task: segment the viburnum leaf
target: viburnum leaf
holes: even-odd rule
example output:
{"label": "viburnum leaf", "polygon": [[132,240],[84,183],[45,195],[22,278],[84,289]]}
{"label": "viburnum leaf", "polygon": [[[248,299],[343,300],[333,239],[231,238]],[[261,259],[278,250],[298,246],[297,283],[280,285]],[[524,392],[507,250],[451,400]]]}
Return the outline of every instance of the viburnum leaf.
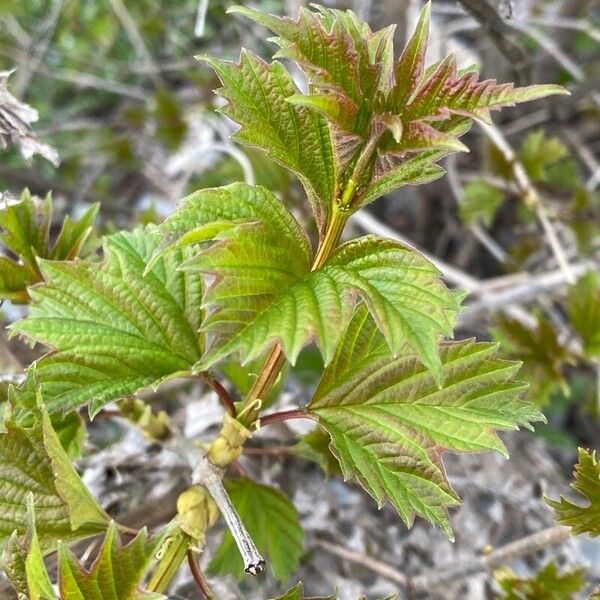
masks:
{"label": "viburnum leaf", "polygon": [[204,273],[212,282],[203,298],[208,315],[202,326],[209,338],[209,350],[195,368],[203,371],[231,353],[239,353],[245,363],[259,356],[275,343],[279,343],[292,364],[306,344],[315,339],[327,363],[331,360],[338,340],[353,310],[356,295],[363,298],[384,334],[392,352],[399,352],[407,342],[415,349],[423,362],[439,374],[437,343],[441,335],[451,335],[460,299],[448,290],[439,278],[437,270],[415,250],[396,242],[374,236],[366,236],[343,244],[321,268],[311,270],[311,249],[306,234],[277,198],[265,189],[244,184],[235,184],[218,189],[202,190],[190,196],[183,205],[160,229],[170,241],[168,248],[215,238],[216,243],[199,249],[197,254],[180,268]]}
{"label": "viburnum leaf", "polygon": [[44,279],[38,264],[38,258],[54,260],[72,260],[81,254],[83,246],[90,236],[99,208],[99,204],[93,204],[78,221],[67,216],[54,243],[50,243],[50,228],[52,224],[53,204],[49,194],[44,201],[37,202],[31,196],[27,190],[23,192],[19,202],[7,204],[0,212],[0,242],[15,256],[10,258],[5,256],[0,257],[0,298],[6,298],[17,303],[29,302],[27,287]]}
{"label": "viburnum leaf", "polygon": [[[147,264],[160,246],[160,237],[146,229],[140,229],[132,233],[118,233],[105,239],[105,260],[100,264],[87,261],[69,262],[41,262],[41,268],[46,282],[29,290],[33,300],[30,316],[12,325],[12,330],[51,347],[53,351],[36,363],[36,376],[50,412],[65,412],[90,403],[90,414],[94,414],[106,403],[135,393],[144,388],[158,385],[166,379],[188,373],[200,357],[203,349],[203,338],[198,333],[201,317],[201,281],[197,274],[177,270],[179,266],[189,255],[189,248],[177,249],[156,261],[152,269],[144,275]],[[29,408],[31,403],[31,385],[26,384],[21,393],[15,395],[16,403]]]}
{"label": "viburnum leaf", "polygon": [[547,565],[532,577],[528,578],[521,577],[509,570],[504,569],[494,574],[503,591],[502,600],[574,600],[585,585],[586,568],[579,568],[560,573],[555,561],[550,561]]}
{"label": "viburnum leaf", "polygon": [[347,330],[331,365],[326,369],[308,408],[331,435],[333,451],[339,459],[345,479],[355,478],[381,505],[389,499],[409,527],[417,514],[442,527],[448,536],[453,537],[446,510],[460,501],[447,480],[441,459],[442,452],[507,451],[494,430],[513,429],[541,419],[541,414],[529,403],[520,398],[524,385],[513,380],[520,364],[498,359],[496,344],[467,341],[442,343],[440,350],[444,384],[439,387],[432,373],[420,365],[414,353],[408,350],[395,357],[391,356],[382,336],[364,307],[359,307]]}
{"label": "viburnum leaf", "polygon": [[574,471],[575,481],[570,485],[586,499],[588,506],[583,506],[572,502],[563,497],[558,501],[547,499],[548,504],[556,510],[559,522],[573,528],[573,534],[587,533],[591,536],[600,536],[600,464],[596,457],[596,453],[580,448],[579,453],[579,459]]}
{"label": "viburnum leaf", "polygon": [[100,552],[89,571],[84,568],[68,548],[61,544],[59,555],[59,587],[62,598],[72,600],[160,600],[167,597],[163,595],[142,590],[142,582],[155,552],[157,543],[148,539],[147,530],[143,530],[129,543],[123,547],[115,524],[111,523]]}
{"label": "viburnum leaf", "polygon": [[466,224],[471,225],[480,222],[488,227],[492,224],[497,212],[505,197],[503,191],[482,179],[473,181],[466,185],[464,189],[464,198],[459,208],[460,216]]}
{"label": "viburnum leaf", "polygon": [[[458,70],[454,55],[426,69],[425,63],[431,6],[428,2],[422,12],[415,31],[397,62],[393,64],[393,27],[374,32],[350,11],[345,12],[314,6],[312,10],[301,8],[297,20],[267,14],[243,6],[231,9],[265,26],[277,35],[273,41],[281,48],[274,56],[293,59],[306,74],[309,84],[308,94],[295,94],[290,101],[326,118],[331,123],[335,142],[335,154],[347,171],[341,173],[340,181],[345,184],[356,161],[357,152],[375,143],[371,166],[356,184],[359,189],[352,205],[353,210],[403,185],[423,183],[441,176],[444,170],[434,164],[448,153],[467,149],[457,139],[469,129],[473,118],[489,121],[491,110],[550,95],[569,93],[558,85],[539,85],[516,89],[511,83],[499,84],[494,80],[480,81],[474,69]],[[421,168],[407,171],[406,162],[416,159]]]}
{"label": "viburnum leaf", "polygon": [[306,191],[320,230],[324,229],[332,203],[337,183],[337,159],[334,154],[332,135],[325,119],[321,114],[310,111],[287,100],[299,91],[292,77],[282,64],[276,62],[269,64],[250,52],[243,50],[238,64],[207,57],[203,59],[216,71],[224,86],[216,92],[228,100],[228,104],[219,110],[242,126],[232,137],[239,142],[262,149],[275,161],[294,172],[298,176]]}
{"label": "viburnum leaf", "polygon": [[[268,563],[271,567],[276,578],[280,581],[287,581],[298,567],[300,559],[304,551],[303,546],[304,533],[300,524],[297,510],[283,493],[271,487],[257,483],[247,478],[227,482],[226,486],[232,501],[248,531],[260,551],[268,556]],[[244,575],[244,564],[230,532],[226,531],[221,545],[215,554],[209,568],[213,573],[223,575],[231,572],[240,580]]]}
{"label": "viburnum leaf", "polygon": [[280,596],[272,600],[336,600],[336,595],[334,594],[325,598],[326,597],[317,598],[313,597],[309,598],[304,595],[304,590],[302,582],[299,582],[298,584],[286,592],[284,595]]}
{"label": "viburnum leaf", "polygon": [[583,341],[584,351],[591,359],[600,355],[600,276],[594,272],[589,272],[578,280],[576,284],[570,289],[568,304],[568,314],[571,323]]}
{"label": "viburnum leaf", "polygon": [[28,530],[28,496],[32,494],[36,512],[37,529],[41,546],[44,551],[52,549],[58,539],[69,542],[94,535],[105,530],[109,519],[93,498],[77,474],[55,433],[45,408],[37,406],[32,426],[27,428],[18,426],[9,415],[5,423],[6,432],[0,434],[0,506],[2,517],[0,521],[0,549],[4,548],[15,530],[20,536]]}

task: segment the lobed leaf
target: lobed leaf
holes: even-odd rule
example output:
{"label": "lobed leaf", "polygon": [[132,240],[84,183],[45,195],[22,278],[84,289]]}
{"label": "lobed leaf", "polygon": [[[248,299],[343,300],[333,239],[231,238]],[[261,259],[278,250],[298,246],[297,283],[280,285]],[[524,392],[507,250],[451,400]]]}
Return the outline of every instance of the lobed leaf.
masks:
{"label": "lobed leaf", "polygon": [[289,359],[293,364],[302,348],[315,340],[326,362],[331,361],[338,340],[352,313],[356,296],[361,296],[373,314],[393,353],[398,353],[407,342],[413,347],[425,364],[440,374],[437,343],[441,335],[451,335],[460,300],[441,283],[436,268],[411,248],[390,240],[368,236],[343,244],[321,268],[311,270],[311,251],[307,236],[292,216],[275,196],[263,188],[235,184],[224,188],[203,190],[189,197],[182,206],[160,229],[170,240],[163,252],[170,248],[214,240],[211,245],[196,246],[197,255],[181,265],[182,269],[204,274],[210,280],[202,302],[208,313],[202,327],[209,339],[208,351],[196,365],[197,370],[205,370],[232,353],[239,353],[246,363],[260,356],[276,343],[280,344]]}
{"label": "lobed leaf", "polygon": [[77,222],[67,215],[54,244],[50,240],[50,229],[52,222],[53,207],[50,194],[41,204],[37,204],[26,189],[18,203],[8,205],[0,211],[0,241],[16,258],[0,257],[0,298],[6,298],[16,303],[25,303],[29,301],[27,287],[42,280],[43,277],[38,265],[38,258],[45,258],[53,260],[72,260],[80,254],[84,245],[91,233],[99,208],[99,204],[93,204]]}
{"label": "lobed leaf", "polygon": [[[283,493],[271,487],[260,484],[246,478],[229,481],[226,486],[232,501],[248,531],[260,551],[268,556],[270,565],[276,578],[280,581],[287,581],[298,567],[300,559],[304,551],[303,546],[304,533],[300,524],[297,510]],[[224,535],[222,544],[215,554],[209,568],[213,573],[223,575],[232,572],[239,580],[245,575],[243,562],[231,533],[227,530]]]}
{"label": "lobed leaf", "polygon": [[228,101],[227,106],[220,111],[241,125],[241,129],[234,134],[233,138],[240,142],[263,150],[274,160],[297,175],[305,189],[321,232],[324,228],[330,211],[337,183],[337,159],[334,153],[332,134],[323,116],[286,100],[298,95],[298,89],[288,71],[278,62],[267,64],[251,52],[242,51],[239,64],[210,58],[203,59],[216,71],[224,86],[216,92]]}
{"label": "lobed leaf", "polygon": [[381,504],[390,500],[408,526],[417,514],[442,527],[448,537],[452,536],[447,509],[460,501],[447,480],[440,455],[443,451],[468,452],[491,450],[507,452],[494,430],[513,429],[543,418],[534,407],[519,398],[524,386],[512,380],[520,364],[497,359],[497,345],[469,340],[442,344],[440,350],[444,385],[439,387],[433,374],[421,366],[412,352],[406,351],[395,357],[391,356],[382,336],[364,307],[360,307],[347,330],[332,363],[326,370],[308,408],[331,435],[333,451],[339,459],[345,479],[354,478]]}
{"label": "lobed leaf", "polygon": [[[138,229],[135,233],[118,233],[105,239],[105,261],[100,265],[86,261],[67,263],[42,262],[41,267],[46,282],[30,290],[33,301],[31,313],[27,318],[12,325],[12,330],[54,349],[36,364],[37,377],[50,413],[65,412],[90,403],[90,414],[95,414],[106,403],[135,393],[144,388],[157,385],[168,378],[188,373],[200,357],[203,349],[203,339],[198,333],[201,316],[201,280],[196,274],[177,271],[178,267],[189,255],[187,249],[177,250],[158,260],[148,274],[144,275],[145,267],[160,245],[159,235]],[[15,397],[16,404],[31,409],[34,386],[27,384]]]}
{"label": "lobed leaf", "polygon": [[144,528],[128,545],[122,546],[116,527],[113,522],[107,532],[100,552],[89,571],[84,568],[72,553],[63,544],[59,551],[59,585],[61,597],[70,600],[162,600],[164,595],[143,590],[141,585],[156,549],[156,541],[150,541]]}
{"label": "lobed leaf", "polygon": [[29,524],[28,499],[32,495],[37,515],[37,527],[40,545],[44,551],[51,550],[59,539],[69,542],[94,535],[106,529],[108,517],[95,501],[77,474],[53,429],[45,408],[37,408],[33,425],[27,429],[18,425],[9,417],[5,423],[6,431],[0,435],[0,549],[6,547],[13,532],[21,535],[26,532]]}
{"label": "lobed leaf", "polygon": [[600,536],[600,464],[596,457],[596,453],[579,448],[579,459],[574,471],[575,481],[570,485],[587,500],[588,506],[583,506],[572,502],[563,497],[558,501],[547,499],[548,504],[555,509],[559,522],[573,528],[573,534],[587,533],[591,536]]}

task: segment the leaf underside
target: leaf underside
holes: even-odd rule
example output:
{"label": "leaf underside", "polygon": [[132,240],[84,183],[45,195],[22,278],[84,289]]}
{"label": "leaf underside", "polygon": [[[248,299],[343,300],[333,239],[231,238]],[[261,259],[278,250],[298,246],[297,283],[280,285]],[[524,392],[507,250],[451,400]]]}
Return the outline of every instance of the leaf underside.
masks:
{"label": "leaf underside", "polygon": [[333,451],[339,459],[345,478],[356,478],[381,506],[388,499],[409,526],[417,514],[442,527],[448,536],[452,536],[447,509],[460,501],[447,480],[441,459],[443,451],[470,452],[489,450],[507,452],[494,430],[514,429],[542,418],[538,411],[519,397],[525,386],[512,380],[520,364],[497,359],[497,345],[470,341],[442,343],[440,350],[444,385],[439,388],[431,372],[419,363],[410,351],[393,358],[367,311],[362,307],[356,312],[332,363],[325,371],[314,397],[308,407],[331,436]]}

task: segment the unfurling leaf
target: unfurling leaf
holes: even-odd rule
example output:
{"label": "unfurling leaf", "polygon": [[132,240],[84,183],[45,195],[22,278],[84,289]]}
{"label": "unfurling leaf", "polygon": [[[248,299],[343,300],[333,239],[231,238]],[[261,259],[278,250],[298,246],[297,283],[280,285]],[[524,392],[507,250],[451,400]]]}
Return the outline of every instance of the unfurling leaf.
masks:
{"label": "unfurling leaf", "polygon": [[[359,153],[372,147],[368,166],[356,182],[356,197],[349,205],[354,210],[403,185],[428,182],[444,174],[435,163],[449,153],[467,149],[457,139],[469,129],[471,119],[489,120],[491,110],[555,94],[569,93],[560,86],[545,84],[516,89],[511,83],[499,84],[494,80],[480,81],[474,70],[459,71],[454,55],[427,69],[425,63],[430,13],[429,2],[423,10],[415,32],[395,65],[393,61],[393,27],[374,31],[352,13],[318,7],[313,10],[301,9],[297,20],[278,17],[245,7],[231,9],[261,24],[277,34],[273,41],[281,48],[274,56],[295,60],[310,81],[308,94],[288,94],[289,102],[329,121],[334,141],[333,154],[342,168],[334,183],[346,185],[357,162]],[[265,105],[274,103],[271,86],[266,86],[260,97]],[[412,169],[405,164],[415,160],[420,169]],[[279,122],[277,113],[270,121]]]}
{"label": "unfurling leaf", "polygon": [[[115,522],[110,522],[100,551],[89,570],[84,567],[64,544],[60,544],[58,552],[58,586],[62,600],[163,600],[165,595],[144,591],[141,586],[157,545],[157,540],[149,541],[145,528],[127,545],[122,544]],[[30,519],[28,531],[23,541],[12,540],[10,550],[13,554],[26,553],[26,558],[23,565],[25,588],[20,580],[12,580],[14,586],[31,600],[59,600],[44,564],[42,551],[38,537],[39,512],[30,507]]]}
{"label": "unfurling leaf", "polygon": [[91,234],[98,210],[99,204],[92,205],[79,220],[73,220],[67,216],[54,243],[50,242],[50,230],[52,223],[53,204],[49,194],[43,202],[37,203],[26,190],[18,203],[9,203],[0,210],[0,241],[15,257],[14,259],[4,256],[0,256],[0,299],[5,298],[17,303],[29,302],[27,287],[44,280],[38,264],[38,258],[56,261],[72,260],[79,256],[85,243]]}
{"label": "unfurling leaf", "polygon": [[[297,568],[303,552],[303,533],[297,510],[283,493],[270,487],[255,482],[249,479],[244,478],[239,480],[232,480],[227,483],[227,489],[233,503],[253,540],[261,553],[265,554],[276,578],[280,581],[286,581]],[[216,574],[232,573],[240,580],[244,574],[244,565],[231,533],[226,530],[221,547],[217,551],[209,567]]]}
{"label": "unfurling leaf", "polygon": [[586,533],[592,536],[600,536],[600,466],[595,453],[579,448],[579,459],[574,472],[575,480],[571,485],[576,490],[587,500],[587,507],[574,503],[561,496],[559,501],[547,500],[548,504],[556,510],[558,521],[564,525],[571,526],[574,534]]}
{"label": "unfurling leaf", "polygon": [[53,549],[58,539],[69,542],[88,537],[105,530],[109,519],[93,498],[77,474],[54,431],[44,407],[36,407],[33,424],[30,428],[19,427],[9,416],[5,424],[6,431],[0,435],[0,508],[2,516],[0,523],[0,549],[6,546],[11,535],[15,531],[20,535],[26,533],[28,526],[28,496],[32,495],[36,514],[38,537],[43,551]]}
{"label": "unfurling leaf", "polygon": [[196,367],[203,371],[230,354],[241,353],[244,363],[257,357],[278,342],[293,364],[304,345],[315,339],[327,364],[331,360],[338,340],[348,322],[357,296],[362,298],[373,315],[393,353],[399,353],[406,343],[415,350],[422,361],[440,375],[437,345],[441,335],[451,335],[460,301],[442,283],[434,266],[413,249],[391,240],[368,236],[345,243],[319,268],[311,270],[311,249],[306,234],[277,198],[265,189],[244,184],[236,184],[215,190],[203,190],[189,197],[180,209],[160,228],[172,238],[172,246],[217,240],[183,265],[182,269],[205,273],[213,283],[207,289],[203,303],[209,313],[202,326],[210,340],[208,351]]}
{"label": "unfurling leaf", "polygon": [[439,389],[433,374],[419,364],[412,352],[407,351],[394,358],[366,310],[362,306],[355,315],[331,364],[325,371],[318,388],[308,407],[331,436],[333,451],[339,459],[345,478],[355,478],[381,505],[388,499],[409,526],[418,515],[442,526],[448,537],[452,536],[446,509],[460,502],[447,480],[441,460],[441,452],[506,451],[495,431],[527,426],[543,416],[529,404],[519,398],[525,385],[513,380],[520,364],[496,358],[497,345],[467,341],[443,343],[440,349],[444,385]]}
{"label": "unfurling leaf", "polygon": [[561,574],[555,562],[551,561],[535,575],[529,578],[521,577],[509,570],[500,570],[495,573],[495,577],[504,592],[500,599],[504,600],[574,600],[579,597],[577,593],[581,591],[585,585],[586,568],[578,568]]}
{"label": "unfurling leaf", "polygon": [[[108,402],[124,397],[178,375],[188,373],[201,356],[204,341],[198,333],[201,317],[201,282],[196,274],[178,271],[178,267],[189,254],[187,249],[172,251],[168,257],[159,259],[149,273],[143,275],[148,262],[158,249],[160,241],[158,236],[146,230],[138,230],[133,233],[119,233],[105,239],[105,261],[100,264],[84,261],[70,263],[45,261],[40,264],[46,282],[30,290],[33,302],[30,316],[12,326],[13,330],[52,348],[53,352],[37,362],[36,375],[50,413],[65,412],[89,404],[92,415]],[[31,409],[32,386],[27,384],[15,397],[16,404]]]}

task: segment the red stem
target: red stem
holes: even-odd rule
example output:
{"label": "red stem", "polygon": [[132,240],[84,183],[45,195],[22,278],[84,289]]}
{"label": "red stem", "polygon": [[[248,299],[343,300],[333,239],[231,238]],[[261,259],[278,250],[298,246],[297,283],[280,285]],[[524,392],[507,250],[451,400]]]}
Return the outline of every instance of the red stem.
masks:
{"label": "red stem", "polygon": [[263,416],[260,419],[260,423],[261,427],[282,421],[293,419],[311,419],[317,421],[317,417],[309,412],[304,408],[299,408],[278,412]]}
{"label": "red stem", "polygon": [[192,550],[188,550],[187,555],[191,573],[196,583],[202,592],[204,596],[208,599],[213,599],[214,597],[206,580],[201,570],[197,560]]}
{"label": "red stem", "polygon": [[226,409],[234,419],[237,415],[237,411],[234,403],[228,391],[222,384],[207,373],[201,373],[200,376],[203,381],[218,395],[219,399]]}

